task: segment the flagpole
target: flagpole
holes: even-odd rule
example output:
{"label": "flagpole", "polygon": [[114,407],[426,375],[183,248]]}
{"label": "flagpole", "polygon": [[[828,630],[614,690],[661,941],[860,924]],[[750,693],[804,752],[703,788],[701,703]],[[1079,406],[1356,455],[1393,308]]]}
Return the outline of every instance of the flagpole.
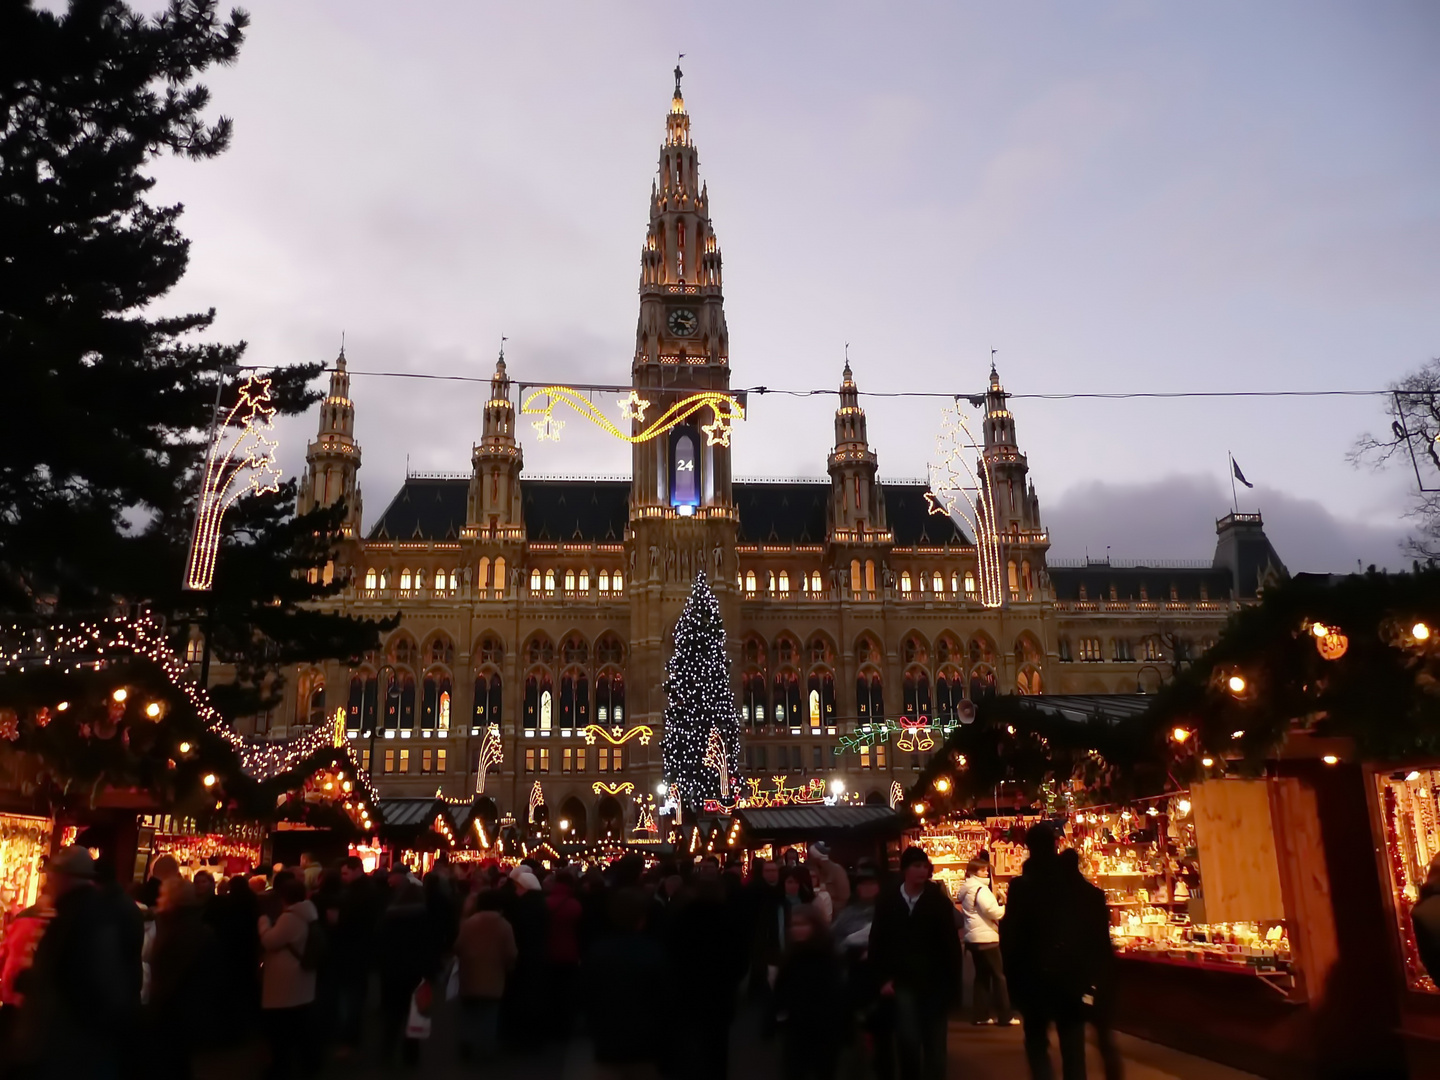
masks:
{"label": "flagpole", "polygon": [[1232,512],[1238,514],[1238,497],[1235,482],[1235,468],[1233,454],[1227,451],[1230,465],[1230,478],[1232,489]]}

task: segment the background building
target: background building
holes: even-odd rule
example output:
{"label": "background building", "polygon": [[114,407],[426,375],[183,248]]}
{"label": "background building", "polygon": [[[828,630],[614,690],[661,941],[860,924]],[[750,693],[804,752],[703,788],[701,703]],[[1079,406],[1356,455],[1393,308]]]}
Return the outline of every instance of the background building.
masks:
{"label": "background building", "polygon": [[[888,802],[893,782],[906,786],[926,755],[885,742],[836,754],[840,738],[887,717],[954,719],[964,699],[999,693],[1115,694],[1151,689],[1213,640],[1229,614],[1284,568],[1265,536],[1259,515],[1231,515],[1218,522],[1214,565],[1059,565],[1047,560],[1049,541],[1000,375],[992,367],[984,407],[984,455],[999,546],[1002,604],[985,606],[976,544],[928,498],[926,482],[881,480],[851,368],[842,371],[827,481],[753,482],[732,479],[729,442],[699,420],[634,446],[631,479],[526,479],[513,390],[503,353],[496,366],[468,476],[410,476],[363,539],[353,401],[343,353],[336,363],[302,484],[300,509],[347,500],[349,526],[335,567],[350,583],[335,603],[350,614],[403,617],[383,651],[353,671],[337,665],[295,672],[282,715],[261,721],[258,732],[285,737],[341,708],[383,795],[484,796],[494,817],[567,819],[575,836],[628,832],[659,781],[663,670],[670,631],[700,570],[711,577],[728,629],[746,775],[764,790],[838,778],[866,802]],[[632,434],[686,394],[730,389],[721,257],[677,73],[641,257],[640,306],[630,384]]]}

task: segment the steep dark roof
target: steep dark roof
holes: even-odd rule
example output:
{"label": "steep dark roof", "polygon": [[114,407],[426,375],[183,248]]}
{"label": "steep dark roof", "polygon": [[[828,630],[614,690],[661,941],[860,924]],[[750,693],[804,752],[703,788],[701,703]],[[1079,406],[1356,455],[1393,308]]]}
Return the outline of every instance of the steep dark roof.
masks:
{"label": "steep dark roof", "polygon": [[1142,583],[1149,601],[1163,602],[1171,599],[1171,585],[1175,587],[1177,600],[1194,602],[1201,600],[1201,586],[1205,587],[1206,597],[1213,602],[1230,599],[1233,586],[1230,573],[1223,568],[1146,566],[1142,567],[1121,567],[1100,563],[1093,563],[1085,567],[1049,567],[1048,572],[1058,601],[1077,601],[1081,599],[1081,585],[1085,587],[1085,599],[1091,601],[1109,600],[1111,585],[1115,587],[1115,599],[1119,601],[1140,601]]}
{"label": "steep dark roof", "polygon": [[466,522],[467,508],[468,480],[463,478],[432,479],[408,478],[369,533],[370,540],[425,541],[457,540]]}
{"label": "steep dark roof", "polygon": [[[521,480],[523,510],[528,540],[544,542],[620,542],[624,539],[630,490],[629,480]],[[742,543],[823,544],[826,538],[830,482],[741,481],[732,485],[740,516],[739,539]],[[409,478],[369,532],[369,540],[438,541],[458,539],[466,523],[468,478]],[[951,518],[931,514],[924,497],[926,485],[913,483],[882,483],[887,515],[899,546],[970,543]]]}
{"label": "steep dark roof", "polygon": [[882,483],[887,519],[895,537],[895,543],[900,546],[968,545],[970,542],[950,516],[933,514],[925,496],[928,485],[916,483]]}
{"label": "steep dark roof", "polygon": [[527,538],[532,541],[617,543],[623,541],[627,522],[630,485],[628,480],[521,480],[521,486]]}
{"label": "steep dark roof", "polygon": [[[521,479],[522,503],[528,539],[552,542],[621,542],[628,515],[629,481],[619,480],[589,480],[561,481]],[[468,479],[462,478],[430,479],[409,477],[369,533],[370,540],[457,540],[467,520]]]}
{"label": "steep dark roof", "polygon": [[829,482],[742,481],[733,483],[732,490],[740,513],[739,538],[741,543],[778,544],[821,544],[825,542],[827,527],[827,503],[831,489]]}
{"label": "steep dark roof", "polygon": [[1289,576],[1286,568],[1265,533],[1261,515],[1234,513],[1217,521],[1217,544],[1213,564],[1218,568],[1225,568],[1233,577],[1238,597],[1253,599],[1265,585]]}

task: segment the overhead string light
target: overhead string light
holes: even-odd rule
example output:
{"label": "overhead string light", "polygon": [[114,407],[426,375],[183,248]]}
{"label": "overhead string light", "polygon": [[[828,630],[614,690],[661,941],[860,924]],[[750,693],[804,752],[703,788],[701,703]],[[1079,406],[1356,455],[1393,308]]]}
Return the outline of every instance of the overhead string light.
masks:
{"label": "overhead string light", "polygon": [[[939,516],[960,517],[971,527],[977,548],[978,598],[986,608],[997,608],[1003,605],[1004,592],[1000,538],[995,525],[997,519],[993,498],[994,486],[988,459],[969,428],[958,402],[953,402],[942,411],[941,428],[935,444],[939,461],[928,466],[930,491],[926,494],[930,512]],[[977,466],[971,467],[972,454]]]}
{"label": "overhead string light", "polygon": [[[161,622],[149,611],[135,615],[112,616],[73,623],[56,623],[44,628],[9,626],[5,638],[16,645],[0,654],[0,668],[25,669],[40,666],[61,667],[64,671],[97,670],[131,656],[154,664],[176,692],[184,696],[207,730],[235,750],[242,772],[261,783],[294,771],[327,749],[343,752],[372,805],[376,794],[348,743],[337,739],[343,728],[343,715],[295,739],[260,743],[249,742],[232,729],[223,715],[213,707],[209,693],[189,678],[189,666],[168,647]],[[56,704],[57,712],[69,708],[69,701]]]}

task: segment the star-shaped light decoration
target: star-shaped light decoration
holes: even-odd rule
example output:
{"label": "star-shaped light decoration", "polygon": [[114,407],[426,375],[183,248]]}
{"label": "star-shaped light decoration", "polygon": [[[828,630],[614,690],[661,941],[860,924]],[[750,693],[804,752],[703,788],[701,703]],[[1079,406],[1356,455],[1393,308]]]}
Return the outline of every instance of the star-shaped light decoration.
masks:
{"label": "star-shaped light decoration", "polygon": [[558,419],[547,413],[540,419],[534,421],[532,425],[536,430],[538,439],[542,441],[547,440],[559,442],[560,433],[565,425],[564,421]]}
{"label": "star-shaped light decoration", "polygon": [[712,424],[702,426],[702,430],[706,433],[708,445],[730,446],[731,427],[727,418],[717,413]]}
{"label": "star-shaped light decoration", "polygon": [[638,737],[638,739],[641,745],[648,745],[651,737],[650,730],[647,726]]}
{"label": "star-shaped light decoration", "polygon": [[929,514],[939,516],[948,516],[948,509],[942,504],[933,491],[927,489],[924,493],[924,497],[927,505]]}
{"label": "star-shaped light decoration", "polygon": [[633,420],[643,423],[645,410],[650,406],[651,402],[641,398],[636,390],[632,389],[626,398],[617,399],[622,412],[622,419]]}
{"label": "star-shaped light decoration", "polygon": [[596,742],[596,738],[595,729],[592,727],[587,727],[585,733],[585,740],[587,744],[592,745]]}

